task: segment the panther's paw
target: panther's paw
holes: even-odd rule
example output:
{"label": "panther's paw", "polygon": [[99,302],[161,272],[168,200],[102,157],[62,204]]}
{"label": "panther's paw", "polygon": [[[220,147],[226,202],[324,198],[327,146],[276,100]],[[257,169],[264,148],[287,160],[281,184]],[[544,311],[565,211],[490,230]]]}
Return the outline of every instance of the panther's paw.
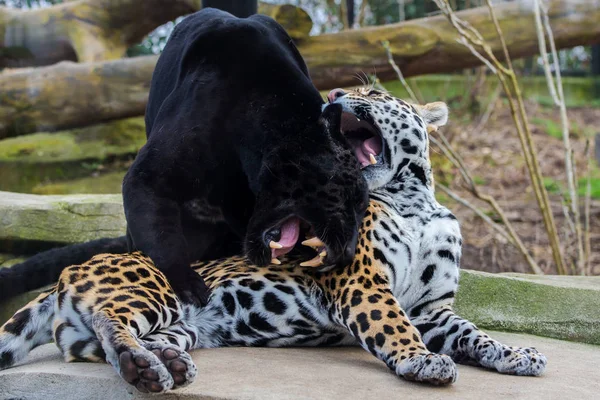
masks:
{"label": "panther's paw", "polygon": [[154,343],[145,347],[157,356],[167,368],[174,382],[173,389],[184,387],[190,384],[195,380],[198,371],[190,355],[177,347],[170,345],[161,345]]}
{"label": "panther's paw", "polygon": [[119,372],[122,378],[130,384],[136,387],[137,390],[144,393],[162,393],[173,388],[174,384],[173,378],[166,365],[152,352],[143,348],[130,349],[119,354]]}
{"label": "panther's paw", "polygon": [[431,353],[414,356],[403,361],[396,367],[396,373],[400,376],[408,380],[429,383],[435,385],[445,385],[453,383],[457,380],[458,372],[455,363],[449,356]]}

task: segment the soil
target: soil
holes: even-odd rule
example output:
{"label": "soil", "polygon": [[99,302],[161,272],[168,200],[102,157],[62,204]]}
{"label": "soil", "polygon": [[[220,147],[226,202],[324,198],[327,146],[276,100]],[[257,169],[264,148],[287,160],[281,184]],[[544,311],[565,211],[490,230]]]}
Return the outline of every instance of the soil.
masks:
{"label": "soil", "polygon": [[[451,115],[451,123],[443,128],[443,132],[462,158],[482,192],[495,198],[525,245],[545,274],[557,274],[547,236],[522,153],[521,146],[508,106],[504,100],[499,100],[488,120],[482,123],[480,116],[471,119],[467,116]],[[530,101],[526,107],[540,166],[549,190],[549,195],[564,254],[577,256],[575,241],[564,213],[562,187],[567,188],[564,160],[565,156],[562,138],[549,135],[561,130],[558,109],[544,107]],[[450,199],[438,189],[439,200],[450,207],[460,221],[464,238],[462,267],[489,272],[532,272],[529,266],[519,251],[470,209]],[[580,178],[585,177],[587,160],[585,156],[586,138],[591,138],[590,157],[594,157],[594,135],[599,132],[600,108],[581,107],[568,109],[568,116],[573,127],[571,139],[576,166]],[[432,144],[432,160],[436,174],[436,182],[445,184],[465,199],[484,210],[490,210],[487,204],[475,199],[466,188],[458,170]],[[591,258],[586,273],[600,276],[600,200],[591,199],[590,227]],[[600,179],[598,164],[594,159],[591,171],[596,183]],[[583,216],[584,197],[580,197],[580,207]],[[573,268],[568,273],[581,274],[580,270]],[[494,213],[487,211],[487,215],[498,221]]]}

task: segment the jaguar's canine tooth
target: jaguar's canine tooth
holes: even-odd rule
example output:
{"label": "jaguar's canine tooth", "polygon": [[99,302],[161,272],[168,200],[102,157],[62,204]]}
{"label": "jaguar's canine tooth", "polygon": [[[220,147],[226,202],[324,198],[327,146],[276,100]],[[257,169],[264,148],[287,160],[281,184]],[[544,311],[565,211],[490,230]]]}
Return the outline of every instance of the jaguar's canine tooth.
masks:
{"label": "jaguar's canine tooth", "polygon": [[276,258],[272,258],[271,261],[272,264],[279,265],[281,264],[281,261],[280,260]]}
{"label": "jaguar's canine tooth", "polygon": [[323,258],[319,255],[314,258],[308,261],[307,261],[300,263],[300,266],[307,267],[315,267],[320,266],[323,262]]}
{"label": "jaguar's canine tooth", "polygon": [[269,247],[272,249],[280,249],[284,247],[280,244],[272,240],[271,240],[269,244]]}
{"label": "jaguar's canine tooth", "polygon": [[326,250],[323,250],[323,251],[319,253],[319,256],[323,258],[327,256],[327,254]]}
{"label": "jaguar's canine tooth", "polygon": [[377,164],[377,161],[374,155],[373,154],[369,154],[370,162],[373,165]]}
{"label": "jaguar's canine tooth", "polygon": [[315,236],[302,242],[302,245],[312,247],[318,247],[325,246],[325,242],[324,244],[319,238]]}

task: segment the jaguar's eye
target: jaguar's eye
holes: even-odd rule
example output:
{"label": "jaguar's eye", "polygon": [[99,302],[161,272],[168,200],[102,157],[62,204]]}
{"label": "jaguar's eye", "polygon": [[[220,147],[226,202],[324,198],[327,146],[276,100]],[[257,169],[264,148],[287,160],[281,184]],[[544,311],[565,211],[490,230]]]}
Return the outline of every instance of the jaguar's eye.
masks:
{"label": "jaguar's eye", "polygon": [[381,94],[382,93],[376,90],[373,89],[369,91],[368,96],[373,96]]}

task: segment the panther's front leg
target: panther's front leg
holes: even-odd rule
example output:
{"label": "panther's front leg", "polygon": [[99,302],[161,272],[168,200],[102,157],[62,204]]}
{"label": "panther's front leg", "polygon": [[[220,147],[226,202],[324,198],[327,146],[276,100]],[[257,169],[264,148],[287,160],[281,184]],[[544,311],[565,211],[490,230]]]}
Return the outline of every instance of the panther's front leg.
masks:
{"label": "panther's front leg", "polygon": [[546,357],[534,348],[520,348],[507,346],[491,338],[472,323],[456,315],[448,305],[444,307],[432,310],[412,319],[412,322],[420,332],[428,349],[433,352],[450,355],[458,363],[473,364],[496,370],[501,373],[509,374],[539,376],[544,372],[546,365]]}
{"label": "panther's front leg", "polygon": [[[346,327],[363,348],[384,362],[394,372],[405,379],[441,385],[452,383],[457,379],[456,365],[448,356],[430,353],[426,348],[416,328],[412,325],[389,288],[387,281],[381,274],[375,273],[357,278],[351,276],[344,278],[335,277],[338,282],[350,281],[337,289],[333,294],[335,314],[337,322]],[[328,286],[333,289],[331,281]]]}

